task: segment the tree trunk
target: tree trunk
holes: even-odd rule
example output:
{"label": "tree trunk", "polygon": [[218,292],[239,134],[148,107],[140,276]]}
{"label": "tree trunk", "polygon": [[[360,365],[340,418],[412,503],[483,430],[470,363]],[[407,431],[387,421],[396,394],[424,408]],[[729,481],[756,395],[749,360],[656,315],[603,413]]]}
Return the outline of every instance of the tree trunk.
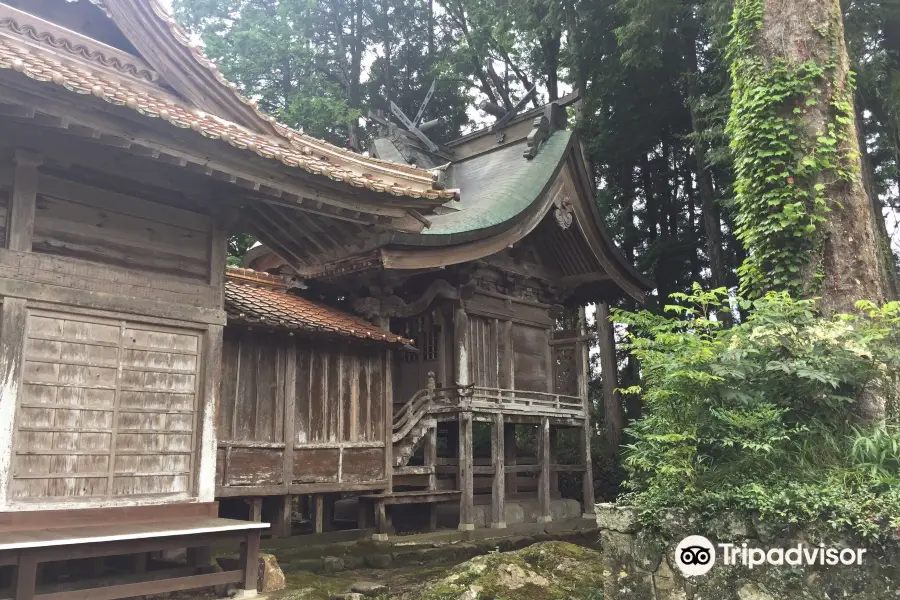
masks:
{"label": "tree trunk", "polygon": [[[881,304],[886,297],[872,206],[864,188],[849,61],[839,0],[737,0],[731,45],[729,49],[735,91],[729,128],[733,135],[738,191],[736,202],[745,232],[750,232],[745,285],[753,291],[782,288],[797,293],[820,297],[819,310],[825,316],[855,311],[855,301],[865,299]],[[862,421],[882,421],[885,408],[883,395],[874,392],[864,394],[856,408]],[[782,123],[794,138],[780,137],[789,152],[779,151],[770,141],[779,132],[759,134],[761,126]],[[769,89],[782,85],[781,105],[774,105]],[[790,214],[798,199],[803,211],[800,220]],[[803,221],[806,212],[823,217],[821,221]],[[810,201],[821,197],[828,210]]]}
{"label": "tree trunk", "polygon": [[[816,140],[829,134],[829,125],[841,131],[840,144],[846,166],[854,175],[842,179],[834,169],[821,169],[807,185],[823,184],[830,211],[819,225],[824,235],[802,275],[806,283],[802,288],[821,297],[820,310],[825,315],[854,311],[854,303],[861,298],[880,303],[885,299],[871,205],[864,190],[859,149],[849,77],[850,70],[839,0],[761,0],[764,8],[761,30],[752,50],[768,68],[774,64],[799,65],[810,60],[825,68],[816,104],[804,106],[795,119],[801,140]],[[848,123],[836,122],[832,103],[841,98],[850,106]],[[792,97],[785,102],[784,110],[794,112],[796,98]],[[751,6],[755,0],[739,0]],[[819,284],[815,283],[820,273],[824,276]],[[828,68],[834,55],[833,68]]]}
{"label": "tree trunk", "polygon": [[693,146],[696,169],[697,185],[701,201],[701,210],[706,241],[706,247],[713,289],[725,286],[725,270],[722,255],[722,242],[721,221],[719,207],[715,199],[712,175],[708,168],[706,157],[706,149],[700,137],[702,130],[695,104],[699,96],[697,88],[697,78],[700,74],[699,70],[696,44],[698,32],[696,24],[691,20],[685,26],[686,59],[689,72],[687,73],[689,110],[694,137]]}

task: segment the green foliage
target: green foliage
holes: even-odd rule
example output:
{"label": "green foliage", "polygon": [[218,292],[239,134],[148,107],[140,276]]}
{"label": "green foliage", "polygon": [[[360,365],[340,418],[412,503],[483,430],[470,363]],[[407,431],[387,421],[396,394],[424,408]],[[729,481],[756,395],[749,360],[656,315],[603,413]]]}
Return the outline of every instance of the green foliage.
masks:
{"label": "green foliage", "polygon": [[[831,208],[827,190],[836,184],[856,178],[856,140],[850,138],[854,116],[852,108],[852,75],[849,90],[836,79],[841,14],[835,14],[823,35],[833,46],[828,63],[811,58],[798,62],[778,56],[767,56],[759,47],[757,38],[762,27],[764,2],[760,0],[738,0],[735,5],[728,54],[733,82],[731,113],[727,127],[735,160],[736,235],[750,252],[739,270],[742,293],[755,298],[769,290],[784,290],[799,296],[814,293],[821,282],[822,268],[819,250],[824,241],[824,223]],[[812,139],[808,134],[807,113],[819,113],[821,103],[827,103],[825,131]]]}
{"label": "green foliage", "polygon": [[227,254],[228,264],[237,266],[241,265],[244,256],[248,250],[256,244],[256,238],[249,234],[241,233],[230,237],[228,241],[228,252]]}
{"label": "green foliage", "polygon": [[[678,303],[666,308],[672,317],[617,311],[613,318],[634,328],[628,348],[641,360],[644,381],[626,392],[643,394],[644,415],[630,430],[633,442],[627,449],[625,463],[629,475],[630,497],[648,524],[658,523],[667,509],[682,508],[705,519],[729,511],[754,515],[772,526],[827,524],[833,531],[848,528],[867,538],[887,536],[888,528],[900,526],[900,431],[896,427],[896,394],[900,377],[900,302],[878,307],[861,301],[859,313],[826,319],[817,316],[815,300],[794,300],[785,293],[770,293],[753,301],[737,301],[751,313],[745,322],[726,329],[716,317],[732,308],[725,290],[703,291],[696,285],[691,295],[673,294]],[[890,424],[873,426],[854,425],[853,408],[863,394],[886,395],[892,407]]]}

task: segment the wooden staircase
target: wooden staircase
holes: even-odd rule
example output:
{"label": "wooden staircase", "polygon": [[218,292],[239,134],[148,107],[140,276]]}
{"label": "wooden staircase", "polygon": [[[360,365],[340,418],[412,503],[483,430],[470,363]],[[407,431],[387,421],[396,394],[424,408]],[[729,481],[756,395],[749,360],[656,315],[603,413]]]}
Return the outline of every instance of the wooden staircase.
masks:
{"label": "wooden staircase", "polygon": [[439,400],[436,393],[434,373],[429,373],[427,387],[413,395],[411,399],[397,412],[394,417],[392,441],[393,445],[393,465],[395,469],[401,469],[405,467],[425,437],[429,430],[437,426],[437,422],[433,415],[435,409],[446,406],[446,401]]}

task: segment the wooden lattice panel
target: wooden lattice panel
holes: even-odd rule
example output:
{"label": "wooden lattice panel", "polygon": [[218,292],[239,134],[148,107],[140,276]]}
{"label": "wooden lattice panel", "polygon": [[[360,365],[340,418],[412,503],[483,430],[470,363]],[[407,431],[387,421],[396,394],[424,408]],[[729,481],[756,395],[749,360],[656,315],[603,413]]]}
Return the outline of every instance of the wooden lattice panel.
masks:
{"label": "wooden lattice panel", "polygon": [[32,311],[28,316],[23,383],[18,399],[13,476],[10,494],[14,500],[59,501],[78,498],[101,498],[155,495],[188,495],[191,490],[200,344],[199,335],[194,332],[133,323],[126,321],[46,312]]}

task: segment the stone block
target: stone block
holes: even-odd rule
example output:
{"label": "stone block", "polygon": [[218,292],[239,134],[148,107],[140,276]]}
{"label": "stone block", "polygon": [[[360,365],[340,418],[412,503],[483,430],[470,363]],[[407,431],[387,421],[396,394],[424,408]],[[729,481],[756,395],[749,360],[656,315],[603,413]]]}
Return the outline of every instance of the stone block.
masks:
{"label": "stone block", "polygon": [[372,568],[388,568],[392,565],[393,559],[390,553],[384,552],[386,553],[374,554],[365,556],[365,564]]}
{"label": "stone block", "polygon": [[619,506],[611,503],[601,503],[596,505],[597,522],[600,529],[606,529],[623,533],[635,533],[639,528],[636,511],[630,507]]}
{"label": "stone block", "polygon": [[608,553],[611,556],[627,559],[632,558],[633,546],[633,538],[631,535],[611,530],[605,530],[601,532],[601,542],[604,553]]}
{"label": "stone block", "polygon": [[[277,559],[274,555],[262,553],[259,556],[257,589],[261,592],[267,593],[284,589],[285,585],[285,579],[284,574],[278,563]],[[239,557],[233,556],[221,556],[216,559],[219,567],[225,571],[240,570],[242,567]]]}
{"label": "stone block", "polygon": [[323,562],[321,558],[307,558],[303,559],[298,559],[290,562],[290,570],[305,571],[315,573],[321,572],[323,568]]}
{"label": "stone block", "polygon": [[345,569],[349,570],[354,569],[359,569],[365,567],[365,560],[364,556],[358,555],[346,555],[342,558],[344,562]]}
{"label": "stone block", "polygon": [[636,567],[643,571],[653,573],[659,568],[661,562],[666,548],[665,540],[659,535],[644,531],[639,531],[634,539],[633,548]]}
{"label": "stone block", "polygon": [[331,574],[342,571],[345,569],[343,558],[332,556],[327,556],[322,558],[322,572],[326,574]]}
{"label": "stone block", "polygon": [[351,592],[358,593],[365,597],[376,597],[387,592],[387,586],[378,582],[367,582],[363,581],[352,584],[350,588]]}

